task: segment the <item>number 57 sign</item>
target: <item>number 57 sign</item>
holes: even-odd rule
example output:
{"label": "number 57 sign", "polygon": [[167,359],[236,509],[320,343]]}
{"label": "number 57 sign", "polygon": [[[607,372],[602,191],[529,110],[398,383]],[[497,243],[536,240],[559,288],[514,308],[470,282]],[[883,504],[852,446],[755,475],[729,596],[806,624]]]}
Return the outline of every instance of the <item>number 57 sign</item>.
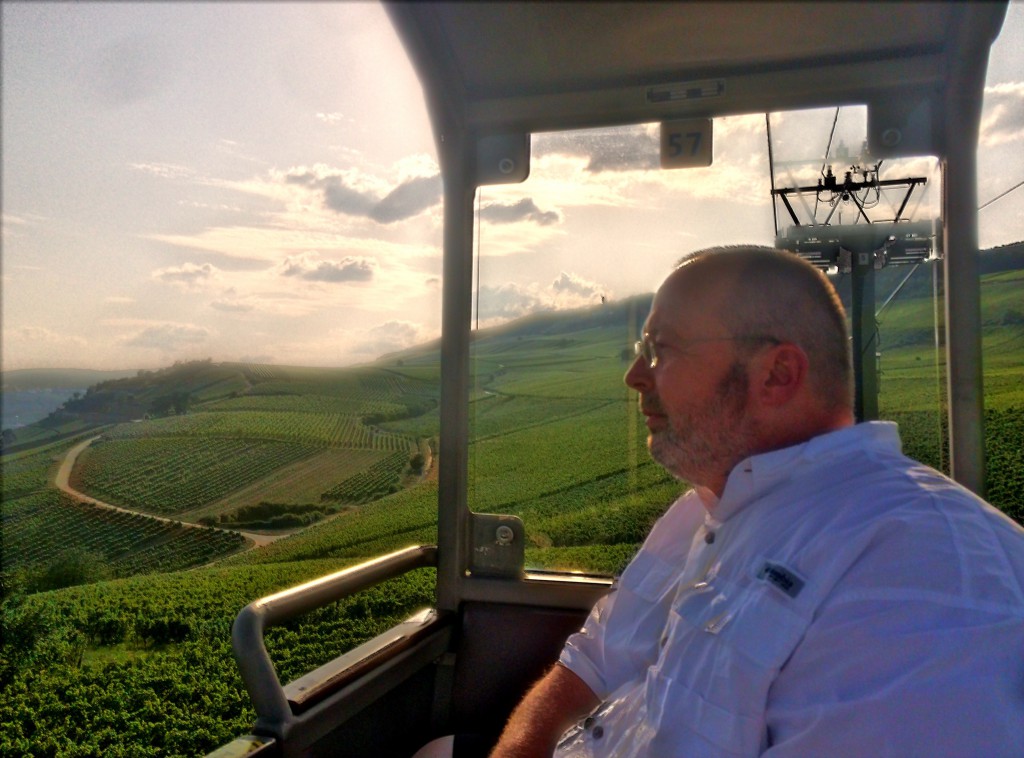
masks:
{"label": "number 57 sign", "polygon": [[661,140],[660,163],[662,168],[706,167],[712,165],[712,149],[713,145],[712,118],[665,122],[661,123]]}

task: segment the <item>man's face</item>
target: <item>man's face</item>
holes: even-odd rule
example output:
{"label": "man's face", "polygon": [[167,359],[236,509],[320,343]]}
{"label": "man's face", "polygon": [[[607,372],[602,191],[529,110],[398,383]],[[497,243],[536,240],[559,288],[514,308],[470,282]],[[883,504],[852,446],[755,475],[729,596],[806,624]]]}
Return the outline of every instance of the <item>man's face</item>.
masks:
{"label": "man's face", "polygon": [[729,334],[714,314],[714,299],[709,292],[698,296],[678,286],[678,271],[659,290],[644,329],[647,356],[639,355],[625,376],[626,384],[639,392],[639,402],[649,430],[648,445],[653,458],[675,476],[697,485],[720,489],[729,471],[753,450],[754,422],[747,415],[749,381],[746,362],[740,360]]}

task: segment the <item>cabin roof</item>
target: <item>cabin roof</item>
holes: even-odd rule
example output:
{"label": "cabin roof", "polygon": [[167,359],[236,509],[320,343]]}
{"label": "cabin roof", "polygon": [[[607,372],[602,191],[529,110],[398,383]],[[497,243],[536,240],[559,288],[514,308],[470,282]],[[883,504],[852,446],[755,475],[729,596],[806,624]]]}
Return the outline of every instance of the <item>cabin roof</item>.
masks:
{"label": "cabin roof", "polygon": [[985,57],[1005,17],[1006,3],[900,2],[869,3],[807,2],[484,2],[388,3],[388,11],[419,72],[435,122],[482,133],[538,131],[705,116],[871,102],[888,99],[941,97],[942,90],[962,68]]}

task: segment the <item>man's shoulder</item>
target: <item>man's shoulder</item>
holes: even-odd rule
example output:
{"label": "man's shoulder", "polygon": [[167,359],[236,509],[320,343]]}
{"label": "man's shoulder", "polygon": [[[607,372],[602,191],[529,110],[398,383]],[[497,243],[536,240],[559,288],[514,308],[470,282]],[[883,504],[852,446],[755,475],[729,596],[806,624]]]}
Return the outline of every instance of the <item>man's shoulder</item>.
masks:
{"label": "man's shoulder", "polygon": [[929,598],[967,607],[998,606],[1024,616],[1024,529],[972,492],[932,469],[916,463],[888,471],[880,480],[885,484],[848,500],[844,521],[849,533],[860,535],[859,553],[837,590],[863,594],[875,593],[877,597]]}

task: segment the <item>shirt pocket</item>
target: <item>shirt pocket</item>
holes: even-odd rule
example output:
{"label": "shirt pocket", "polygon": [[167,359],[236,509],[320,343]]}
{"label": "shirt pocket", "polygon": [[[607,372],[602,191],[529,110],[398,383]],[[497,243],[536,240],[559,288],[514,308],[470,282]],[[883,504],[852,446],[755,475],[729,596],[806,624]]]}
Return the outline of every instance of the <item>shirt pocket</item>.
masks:
{"label": "shirt pocket", "polygon": [[652,672],[647,681],[647,696],[650,701],[649,719],[658,725],[648,731],[652,734],[644,756],[654,756],[696,758],[703,756],[719,758],[757,755],[763,748],[763,723],[759,718],[743,715],[730,708],[721,706],[703,697],[698,693],[671,679]]}
{"label": "shirt pocket", "polygon": [[663,700],[668,709],[659,720],[662,725],[680,721],[710,743],[742,753],[755,754],[763,747],[766,737],[765,711],[768,691],[778,672],[802,638],[808,622],[767,586],[758,584],[741,587],[718,579],[698,592],[684,592],[674,601],[669,615],[664,646],[654,674],[672,681],[673,693]]}

